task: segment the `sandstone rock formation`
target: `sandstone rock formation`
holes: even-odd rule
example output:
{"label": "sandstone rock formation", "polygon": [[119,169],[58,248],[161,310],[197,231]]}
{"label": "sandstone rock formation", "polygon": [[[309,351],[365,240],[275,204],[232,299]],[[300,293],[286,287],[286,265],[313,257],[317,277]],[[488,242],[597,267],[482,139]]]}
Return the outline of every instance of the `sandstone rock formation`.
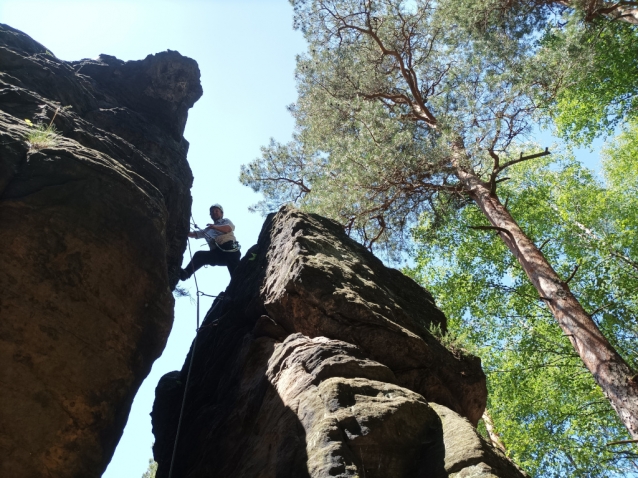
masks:
{"label": "sandstone rock formation", "polygon": [[[0,477],[99,477],[107,465],[125,424],[134,394],[163,349],[172,324],[173,306],[172,292],[186,243],[192,176],[186,160],[188,144],[182,136],[189,109],[202,94],[197,63],[170,50],[139,61],[124,62],[104,54],[96,60],[62,61],[22,32],[0,24],[0,364]],[[55,126],[60,135],[40,145],[29,137],[38,123]]]}
{"label": "sandstone rock formation", "polygon": [[[181,372],[169,372],[158,384],[152,417],[155,437],[154,456],[159,465],[157,478],[167,478],[172,462],[174,478],[252,477],[358,477],[362,478],[453,477],[524,477],[512,463],[489,446],[473,428],[483,412],[486,398],[485,378],[478,358],[446,349],[428,330],[432,324],[445,329],[446,320],[427,291],[400,272],[387,268],[363,247],[348,238],[336,222],[285,207],[266,220],[257,244],[248,250],[226,292],[217,298],[201,327]],[[185,405],[176,449],[175,437],[187,382]]]}

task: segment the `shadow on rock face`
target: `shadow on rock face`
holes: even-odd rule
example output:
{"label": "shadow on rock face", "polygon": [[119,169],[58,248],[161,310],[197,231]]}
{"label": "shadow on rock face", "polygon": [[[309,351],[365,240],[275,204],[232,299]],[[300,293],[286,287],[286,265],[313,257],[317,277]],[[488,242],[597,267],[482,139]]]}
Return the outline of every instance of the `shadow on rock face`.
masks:
{"label": "shadow on rock face", "polygon": [[[153,420],[158,478],[168,477],[181,403],[191,361],[192,365],[179,438],[173,476],[187,478],[345,477],[356,478],[523,477],[521,473],[495,473],[504,457],[491,454],[473,426],[483,412],[486,397],[485,380],[477,357],[455,355],[444,347],[427,331],[430,323],[445,327],[445,318],[428,292],[397,271],[389,269],[362,247],[347,237],[335,222],[284,207],[265,221],[258,243],[247,251],[227,288],[208,313],[181,371],[164,376],[156,392]],[[444,405],[437,409],[432,401]]]}
{"label": "shadow on rock face", "polygon": [[272,476],[291,478],[308,476],[305,432],[294,411],[284,404],[266,374],[269,359],[275,350],[276,339],[264,336],[255,338],[251,332],[251,326],[245,315],[230,313],[232,300],[218,299],[203,324],[201,329],[181,372],[173,372],[164,376],[158,385],[152,415],[155,438],[154,455],[159,465],[157,478],[167,477],[171,464],[175,435],[189,367],[194,358],[174,465],[173,476],[227,477],[232,476]]}
{"label": "shadow on rock face", "polygon": [[439,417],[421,395],[394,384],[396,379],[387,367],[363,357],[361,350],[350,344],[321,337],[310,339],[300,334],[294,334],[278,345],[269,362],[268,376],[284,403],[295,411],[306,433],[307,438],[308,468],[311,476],[364,476],[372,478],[437,476],[444,473],[443,431]]}
{"label": "shadow on rock face", "polygon": [[[392,383],[395,379],[387,367],[363,357],[361,350],[350,344],[321,337],[313,339],[297,334],[291,335],[282,343],[271,337],[255,337],[254,332],[232,327],[235,318],[220,307],[218,313],[210,314],[198,337],[174,467],[173,476],[206,477],[249,477],[268,476],[285,478],[334,476],[341,477],[424,477],[445,476],[443,434],[440,418],[421,396]],[[167,477],[188,368],[191,354],[181,374],[176,371],[166,375],[160,382],[152,416],[156,439],[154,454],[159,464],[158,478]]]}

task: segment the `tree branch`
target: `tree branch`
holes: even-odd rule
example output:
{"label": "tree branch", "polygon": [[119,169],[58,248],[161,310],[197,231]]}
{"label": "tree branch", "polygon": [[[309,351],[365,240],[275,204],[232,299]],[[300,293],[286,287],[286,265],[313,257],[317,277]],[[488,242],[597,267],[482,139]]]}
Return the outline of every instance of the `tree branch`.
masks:
{"label": "tree branch", "polygon": [[514,239],[512,233],[508,230],[504,228],[496,226],[469,226],[467,227],[471,229],[482,230],[495,230],[499,232],[499,233],[503,233],[508,235],[511,237],[510,238]]}
{"label": "tree branch", "polygon": [[513,165],[521,162],[533,159],[544,156],[550,155],[551,153],[546,146],[545,151],[531,155],[525,156],[521,153],[519,159],[509,161],[504,164],[494,171],[496,174]]}
{"label": "tree branch", "polygon": [[284,177],[260,177],[255,179],[258,181],[265,181],[282,182],[280,181],[288,182],[294,184],[300,188],[304,193],[310,193],[311,189],[306,186],[302,180],[294,180],[290,178]]}
{"label": "tree branch", "polygon": [[611,303],[609,303],[596,309],[593,312],[589,313],[589,316],[592,317],[598,313],[608,308],[613,304]]}
{"label": "tree branch", "polygon": [[573,271],[569,277],[565,282],[565,284],[568,284],[573,278],[578,270],[580,266],[580,264],[576,264],[576,265]]}
{"label": "tree branch", "polygon": [[542,251],[542,249],[550,242],[551,238],[549,238],[545,240],[538,249],[540,250],[538,251]]}
{"label": "tree branch", "polygon": [[633,261],[628,257],[624,255],[614,251],[609,252],[612,256],[617,258],[626,263],[636,270],[637,272],[638,270],[638,264],[634,261]]}
{"label": "tree branch", "polygon": [[623,440],[611,442],[608,443],[604,446],[609,446],[621,444],[625,444],[638,443],[638,439],[635,439],[631,440]]}
{"label": "tree branch", "polygon": [[[370,37],[379,47],[383,55],[394,57],[400,69],[401,73],[409,88],[416,104],[410,102],[413,110],[425,123],[432,127],[436,127],[437,121],[425,104],[418,87],[418,80],[414,71],[406,65],[400,53],[395,50],[388,49],[377,34],[371,28],[364,28],[348,23],[344,17],[338,17],[338,21],[343,25],[338,28],[338,32],[345,29],[349,29],[357,31]],[[369,11],[365,14],[369,17]]]}

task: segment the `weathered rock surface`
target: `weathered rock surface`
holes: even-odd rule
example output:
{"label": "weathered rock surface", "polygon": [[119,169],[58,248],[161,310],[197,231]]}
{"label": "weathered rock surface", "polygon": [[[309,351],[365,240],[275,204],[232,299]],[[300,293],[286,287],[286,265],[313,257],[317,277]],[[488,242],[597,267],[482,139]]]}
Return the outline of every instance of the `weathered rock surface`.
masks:
{"label": "weathered rock surface", "polygon": [[430,403],[432,407],[442,420],[445,451],[445,469],[450,478],[489,478],[512,477],[525,477],[528,476],[513,463],[507,459],[501,451],[486,442],[477,432],[467,419],[460,416],[446,407],[435,403]]}
{"label": "weathered rock surface", "polygon": [[387,268],[364,248],[347,237],[340,226],[322,217],[284,208],[267,219],[257,244],[248,250],[224,296],[219,297],[207,315],[181,372],[166,374],[159,383],[152,415],[155,438],[154,455],[159,464],[158,478],[168,477],[182,400],[188,379],[188,386],[173,468],[174,478],[230,477],[380,477],[443,477],[460,472],[473,477],[486,470],[499,477],[523,477],[503,456],[492,453],[473,427],[483,412],[487,393],[479,359],[447,350],[427,330],[432,323],[445,328],[445,319],[428,292],[396,270]]}
{"label": "weathered rock surface", "polygon": [[358,348],[350,344],[321,337],[310,339],[300,334],[293,334],[286,339],[270,358],[267,376],[285,407],[294,411],[303,428],[306,439],[307,467],[309,476],[357,476],[363,474],[371,478],[393,476],[423,476],[427,471],[437,467],[442,470],[441,438],[442,434],[440,420],[421,395],[396,385],[396,378],[390,369],[365,357]]}
{"label": "weathered rock surface", "polygon": [[[172,324],[173,304],[171,288],[175,285],[188,230],[192,176],[186,160],[188,144],[182,136],[189,109],[202,94],[197,62],[170,51],[148,56],[145,60],[124,62],[103,54],[98,60],[61,61],[28,36],[5,25],[0,25],[0,364],[0,477],[97,477],[106,467],[122,432],[135,392],[163,349]],[[60,136],[38,150],[26,138],[31,129],[24,120],[55,126]]]}

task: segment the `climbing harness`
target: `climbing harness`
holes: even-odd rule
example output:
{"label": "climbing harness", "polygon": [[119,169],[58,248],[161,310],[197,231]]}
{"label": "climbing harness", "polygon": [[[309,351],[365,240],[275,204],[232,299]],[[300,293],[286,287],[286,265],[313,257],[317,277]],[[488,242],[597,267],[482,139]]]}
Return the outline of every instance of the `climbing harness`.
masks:
{"label": "climbing harness", "polygon": [[[197,341],[199,335],[200,325],[200,297],[203,296],[217,298],[218,296],[207,294],[199,290],[198,284],[195,271],[193,271],[193,275],[196,287],[196,295],[197,299],[196,306],[197,310],[196,315],[197,324],[196,333],[191,352],[191,356],[185,384],[176,433],[175,435],[175,439],[168,476],[168,478],[172,478],[173,467],[177,450],[179,435],[182,423],[183,415],[185,407],[187,392],[191,374],[192,366],[194,361]],[[188,240],[188,244],[189,254],[192,262],[193,257],[190,245],[190,240]],[[212,309],[216,306],[215,302]]]}
{"label": "climbing harness", "polygon": [[233,241],[232,246],[233,247],[229,249],[225,249],[221,247],[222,246],[215,241],[213,242],[216,244],[217,248],[224,252],[235,252],[240,251],[241,247],[239,243],[237,241]]}

